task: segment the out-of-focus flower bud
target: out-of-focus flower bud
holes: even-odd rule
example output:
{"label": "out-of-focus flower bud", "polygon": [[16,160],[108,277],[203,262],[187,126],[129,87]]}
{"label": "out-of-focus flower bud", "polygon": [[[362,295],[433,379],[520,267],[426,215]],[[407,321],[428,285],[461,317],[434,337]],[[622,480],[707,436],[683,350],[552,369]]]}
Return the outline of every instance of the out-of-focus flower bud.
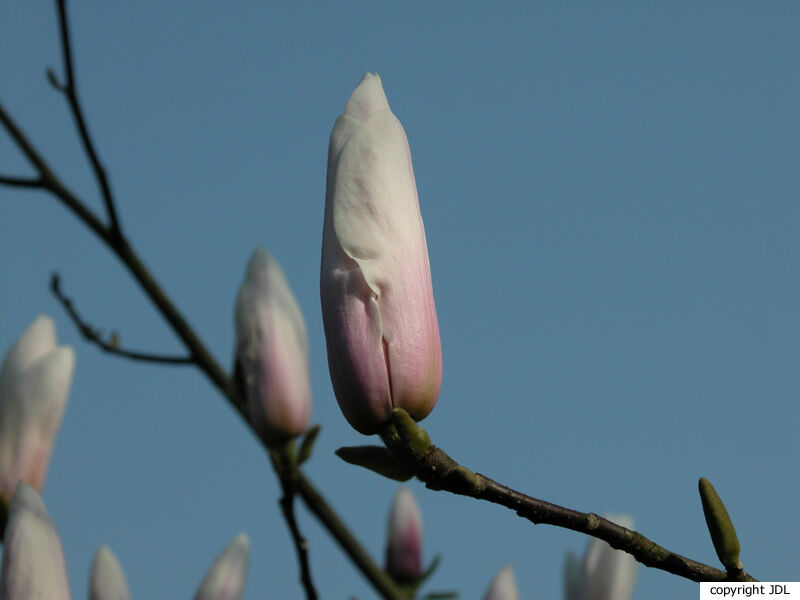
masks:
{"label": "out-of-focus flower bud", "polygon": [[52,449],[66,403],[74,369],[75,357],[72,347],[57,345],[54,322],[49,317],[39,316],[8,351],[0,370],[0,494],[7,502],[17,487],[18,481],[23,480],[41,492]]}
{"label": "out-of-focus flower bud", "polygon": [[41,599],[54,600],[69,600],[70,594],[62,547],[58,534],[35,488],[21,481],[12,497],[9,509],[9,517],[5,532],[2,565],[0,576],[0,598],[7,600]]}
{"label": "out-of-focus flower bud", "polygon": [[243,593],[249,558],[249,540],[245,533],[240,533],[221,553],[210,568],[194,597],[194,600],[239,600]]}
{"label": "out-of-focus flower bud", "polygon": [[123,571],[117,559],[108,546],[102,545],[94,556],[90,578],[89,591],[89,600],[130,600],[130,595],[128,585]]}
{"label": "out-of-focus flower bud", "polygon": [[393,407],[403,408],[418,422],[430,413],[439,395],[442,373],[441,347],[424,229],[419,206],[409,147],[403,127],[390,109],[378,75],[367,73],[351,96],[330,135],[321,270],[321,299],[330,373],[336,397],[348,422],[362,434],[375,434],[387,420]]}
{"label": "out-of-focus flower bud", "polygon": [[264,248],[257,248],[249,259],[244,279],[238,294],[235,311],[235,322],[237,342],[236,359],[241,373],[248,413],[256,429],[271,447],[279,445],[301,434],[308,425],[311,413],[311,394],[306,327],[300,310],[279,263]]}
{"label": "out-of-focus flower bud", "polygon": [[[613,549],[609,544],[594,537],[588,543],[582,564],[572,552],[568,553],[565,565],[565,600],[629,600],[632,596],[636,573],[637,563],[631,555],[625,552]],[[633,529],[633,519],[626,515],[604,515],[607,519],[627,529]]]}
{"label": "out-of-focus flower bud", "polygon": [[492,581],[486,594],[483,600],[519,600],[519,593],[512,566],[507,564],[497,574]]}
{"label": "out-of-focus flower bud", "polygon": [[422,522],[420,510],[414,497],[409,489],[402,486],[397,492],[394,498],[389,517],[386,553],[386,570],[397,582],[412,582],[420,577],[422,570]]}

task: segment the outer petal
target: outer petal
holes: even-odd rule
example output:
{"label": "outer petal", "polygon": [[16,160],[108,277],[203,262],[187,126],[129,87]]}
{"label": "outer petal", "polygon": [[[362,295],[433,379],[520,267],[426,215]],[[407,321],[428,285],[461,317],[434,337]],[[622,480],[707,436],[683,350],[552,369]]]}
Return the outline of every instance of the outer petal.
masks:
{"label": "outer petal", "polygon": [[321,276],[321,294],[331,376],[339,404],[350,424],[363,433],[375,433],[394,407],[402,407],[418,421],[428,415],[435,404],[441,384],[441,351],[424,229],[420,213],[408,142],[401,124],[391,112],[378,76],[367,73],[352,95],[332,131],[329,152]]}
{"label": "outer petal", "polygon": [[386,552],[386,568],[390,575],[397,581],[413,581],[421,576],[422,556],[422,522],[420,510],[414,497],[410,490],[405,487],[401,487],[396,494],[392,506],[389,518],[388,537]]}
{"label": "outer petal", "polygon": [[0,600],[69,600],[70,596],[65,564],[60,540],[37,491],[28,484],[20,483],[12,499],[9,509],[9,517],[5,532],[2,565],[0,576]]}
{"label": "outer petal", "polygon": [[0,375],[0,495],[10,498],[19,480],[23,479],[38,489],[42,488],[50,456],[66,403],[75,363],[74,351],[68,346],[56,347],[53,321],[46,317],[38,317],[6,355]]}
{"label": "outer petal", "polygon": [[194,600],[239,600],[243,593],[249,558],[249,540],[245,533],[240,533],[223,551],[217,558],[210,568],[194,597]]}
{"label": "outer petal", "polygon": [[511,565],[506,565],[495,577],[491,583],[489,588],[483,600],[519,600],[519,593]]}
{"label": "outer petal", "polygon": [[99,548],[94,557],[90,579],[90,587],[89,600],[130,600],[130,593],[124,573],[117,559],[108,546],[103,545]]}
{"label": "outer petal", "polygon": [[9,376],[7,372],[14,373],[21,372],[56,347],[57,341],[54,322],[50,317],[39,315],[34,321],[23,333],[18,340],[9,350],[4,360],[2,370],[0,370],[0,381],[4,381]]}
{"label": "outer petal", "polygon": [[302,315],[279,263],[265,250],[258,247],[251,256],[237,300],[235,314],[237,341],[237,359],[243,375],[248,411],[257,428],[270,445],[279,444],[302,433],[307,428],[311,412],[311,393],[306,329]]}

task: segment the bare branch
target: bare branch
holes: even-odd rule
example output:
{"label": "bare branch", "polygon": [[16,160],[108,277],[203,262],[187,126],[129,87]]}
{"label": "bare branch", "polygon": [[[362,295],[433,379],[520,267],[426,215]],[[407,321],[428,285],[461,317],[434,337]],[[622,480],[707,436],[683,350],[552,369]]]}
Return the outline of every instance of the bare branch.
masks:
{"label": "bare branch", "polygon": [[0,121],[8,131],[12,138],[26,157],[33,165],[40,174],[42,180],[46,181],[54,177],[49,167],[34,148],[20,128],[13,119],[0,102]]}
{"label": "bare branch", "polygon": [[[84,148],[89,158],[100,188],[102,196],[110,222],[110,229],[113,236],[118,237],[122,234],[117,216],[113,197],[106,172],[100,161],[99,157],[89,133],[78,96],[76,80],[74,74],[70,35],[67,18],[65,0],[57,0],[63,59],[66,79],[63,84],[55,86],[66,96]],[[54,75],[50,82],[56,82]]]}
{"label": "bare branch", "polygon": [[104,351],[108,353],[139,361],[167,364],[195,364],[194,359],[190,356],[183,357],[132,351],[119,347],[117,336],[114,332],[107,342],[101,336],[101,331],[91,325],[80,317],[71,300],[62,293],[60,287],[60,276],[55,272],[51,279],[51,290],[63,306],[86,340],[96,345]]}
{"label": "bare branch", "polygon": [[62,183],[0,102],[0,120],[18,146],[39,173],[46,189],[50,191],[98,236],[120,259],[139,284],[191,353],[196,364],[212,381],[228,399],[244,420],[248,422],[235,388],[225,372],[214,359],[208,350],[158,283],[122,234],[114,235],[91,210]]}
{"label": "bare branch", "polygon": [[12,187],[40,188],[45,190],[46,186],[41,178],[9,176],[0,175],[0,185],[4,185]]}
{"label": "bare branch", "polygon": [[279,502],[283,515],[289,529],[295,549],[301,573],[301,581],[308,600],[317,600],[318,596],[313,583],[308,556],[308,543],[301,533],[295,516],[294,505],[297,483],[296,458],[291,440],[285,447],[277,449],[271,449],[269,453],[275,470],[279,477],[283,494]]}
{"label": "bare branch", "polygon": [[472,471],[456,462],[445,452],[431,443],[427,433],[402,410],[397,408],[392,411],[392,420],[380,434],[384,442],[400,461],[432,490],[443,490],[499,504],[513,510],[520,516],[536,524],[542,523],[578,531],[605,541],[614,548],[630,553],[638,562],[695,581],[722,581],[727,580],[756,581],[753,577],[743,572],[729,573],[690,559],[666,549],[637,532],[630,530],[592,513],[584,513],[529,496]]}
{"label": "bare branch", "polygon": [[296,486],[297,493],[302,497],[306,505],[344,550],[352,561],[372,584],[382,597],[391,600],[400,600],[406,597],[399,589],[397,585],[386,572],[379,568],[326,501],[309,480],[298,469],[297,473]]}

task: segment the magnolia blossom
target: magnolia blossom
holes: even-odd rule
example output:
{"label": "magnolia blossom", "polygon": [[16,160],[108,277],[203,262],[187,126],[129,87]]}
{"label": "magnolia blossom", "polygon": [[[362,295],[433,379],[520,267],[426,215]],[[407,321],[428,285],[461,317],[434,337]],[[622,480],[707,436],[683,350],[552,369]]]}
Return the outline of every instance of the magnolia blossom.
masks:
{"label": "magnolia blossom", "polygon": [[355,429],[365,434],[376,433],[387,420],[392,408],[403,408],[417,421],[429,414],[438,398],[442,374],[441,349],[425,234],[419,206],[409,147],[403,127],[390,109],[378,75],[367,73],[354,91],[333,128],[329,146],[321,270],[321,299],[330,373],[336,397],[346,418]]}
{"label": "magnolia blossom", "polygon": [[238,294],[235,311],[235,322],[237,342],[236,357],[242,377],[248,413],[258,431],[270,445],[278,445],[302,433],[309,423],[311,411],[311,393],[306,329],[302,314],[279,263],[264,248],[257,248],[249,259],[244,279]]}
{"label": "magnolia blossom", "polygon": [[22,481],[16,489],[11,500],[3,544],[2,571],[0,575],[0,600],[69,600],[70,594],[62,546],[57,532],[36,489]]}
{"label": "magnolia blossom", "polygon": [[414,497],[408,488],[401,486],[394,498],[389,518],[386,554],[386,570],[396,581],[413,581],[421,576],[422,552],[422,522],[420,510]]}
{"label": "magnolia blossom", "polygon": [[492,581],[483,600],[519,600],[519,593],[512,566],[507,564],[497,574]]}
{"label": "magnolia blossom", "polygon": [[90,577],[89,600],[130,600],[130,595],[126,579],[122,569],[116,557],[108,547],[104,545],[97,550],[94,558]]}
{"label": "magnolia blossom", "polygon": [[249,540],[245,533],[240,533],[223,551],[217,558],[210,568],[195,595],[193,600],[239,600],[243,593],[249,558]]}
{"label": "magnolia blossom", "polygon": [[8,501],[22,479],[41,492],[52,449],[66,403],[74,368],[75,356],[71,347],[57,345],[54,322],[49,317],[39,316],[8,351],[0,369],[0,495]]}
{"label": "magnolia blossom", "polygon": [[[630,554],[613,548],[605,542],[593,537],[589,542],[581,564],[573,552],[568,553],[565,564],[565,600],[629,600],[632,596],[636,573],[637,563]],[[628,529],[633,529],[633,519],[626,515],[605,515],[606,518]]]}

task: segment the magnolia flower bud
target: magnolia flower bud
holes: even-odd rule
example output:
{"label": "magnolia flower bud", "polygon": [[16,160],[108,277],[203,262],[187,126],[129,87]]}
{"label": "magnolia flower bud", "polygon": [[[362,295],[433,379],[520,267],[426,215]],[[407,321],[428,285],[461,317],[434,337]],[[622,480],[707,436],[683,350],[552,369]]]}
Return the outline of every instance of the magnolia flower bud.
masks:
{"label": "magnolia flower bud", "polygon": [[742,563],[739,559],[740,545],[734,526],[725,506],[711,482],[705,478],[699,478],[699,489],[704,515],[715,549],[720,560],[729,572],[743,569]]}
{"label": "magnolia flower bud", "polygon": [[8,521],[5,532],[2,562],[2,571],[0,575],[0,597],[4,600],[42,599],[53,600],[69,600],[70,595],[65,563],[60,539],[36,489],[21,481],[14,493],[10,504]]}
{"label": "magnolia flower bud", "polygon": [[8,351],[0,370],[0,494],[7,502],[15,490],[19,481],[24,480],[41,492],[52,449],[66,403],[74,368],[75,356],[71,346],[57,346],[54,323],[49,317],[39,316]]}
{"label": "magnolia flower bud", "polygon": [[221,553],[210,568],[194,597],[194,600],[239,600],[243,593],[249,558],[249,540],[245,533],[240,533]]}
{"label": "magnolia flower bud", "polygon": [[413,581],[421,576],[422,552],[422,523],[420,510],[414,497],[409,489],[401,486],[394,498],[389,518],[388,531],[388,538],[386,550],[386,570],[397,582],[404,582]]}
{"label": "magnolia flower bud", "polygon": [[[629,600],[632,596],[636,573],[637,563],[631,555],[625,552],[613,549],[608,543],[593,537],[589,542],[581,565],[574,553],[568,553],[565,566],[565,600]],[[608,515],[604,517],[627,529],[633,529],[633,519],[626,515]]]}
{"label": "magnolia flower bud", "polygon": [[404,408],[417,422],[429,414],[438,398],[442,374],[441,349],[424,228],[421,218],[409,147],[402,125],[392,113],[378,75],[367,73],[351,96],[332,131],[329,148],[321,270],[321,299],[330,373],[337,400],[348,422],[362,434],[375,434],[388,419],[392,407]]}
{"label": "magnolia flower bud", "polygon": [[241,374],[248,414],[257,430],[270,446],[278,445],[301,434],[308,426],[311,412],[311,393],[306,329],[302,314],[279,263],[264,248],[257,248],[249,259],[244,279],[238,294],[235,311],[235,322],[237,342],[236,357]]}
{"label": "magnolia flower bud", "polygon": [[492,581],[486,594],[483,600],[519,600],[519,593],[516,581],[513,573],[513,569],[511,565],[507,565],[499,571]]}
{"label": "magnolia flower bud", "polygon": [[117,559],[108,546],[103,545],[97,550],[93,561],[89,589],[89,600],[130,600],[130,595],[126,579],[122,569]]}

